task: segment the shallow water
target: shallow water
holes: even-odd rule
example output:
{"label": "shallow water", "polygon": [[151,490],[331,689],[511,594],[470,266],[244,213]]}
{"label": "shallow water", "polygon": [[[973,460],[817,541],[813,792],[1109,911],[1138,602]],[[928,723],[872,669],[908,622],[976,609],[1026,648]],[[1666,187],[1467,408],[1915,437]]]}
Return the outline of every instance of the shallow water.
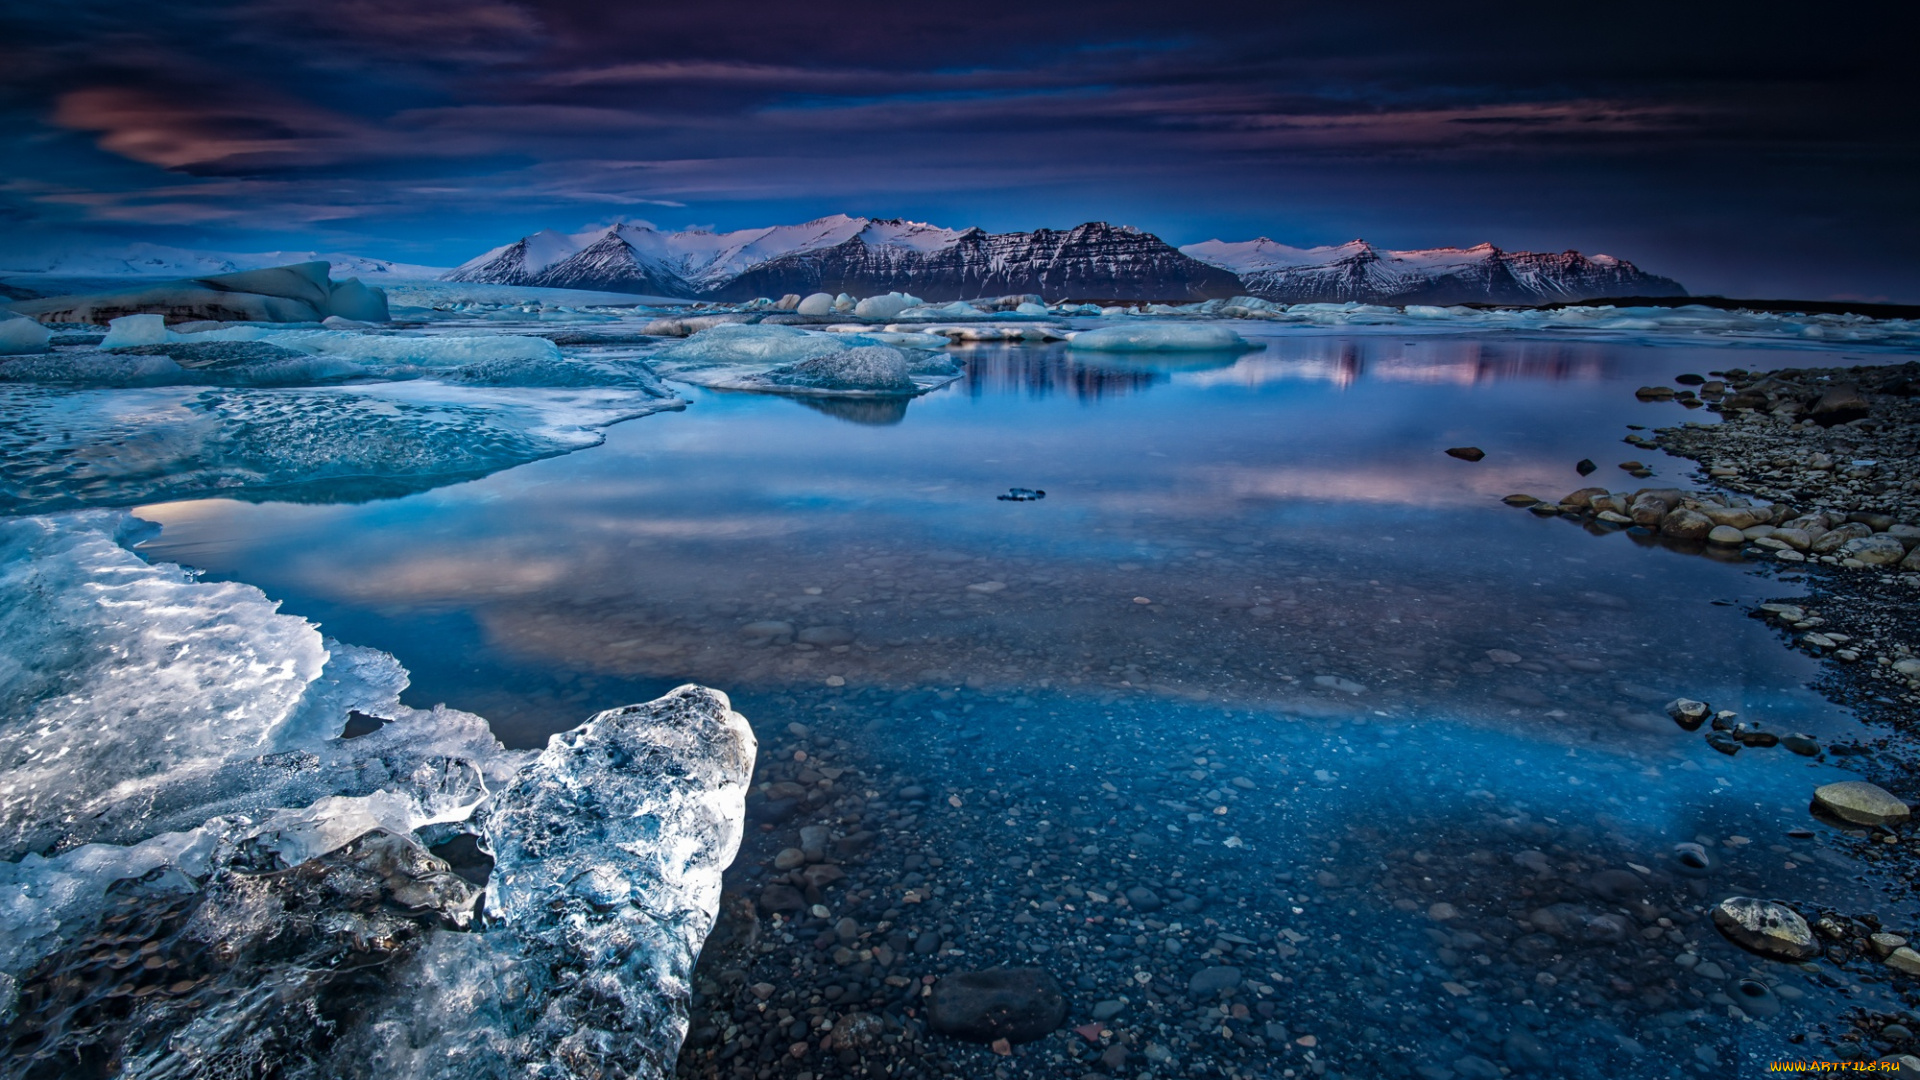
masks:
{"label": "shallow water", "polygon": [[[1075,355],[1058,346],[976,346],[963,381],[902,406],[825,404],[677,387],[690,408],[612,427],[603,446],[399,499],[343,506],[201,501],[143,507],[165,530],[142,551],[257,585],[340,640],[391,651],[414,675],[409,704],[443,702],[487,716],[509,745],[535,745],[593,712],[691,681],[726,689],[760,732],[770,767],[791,770],[791,721],[840,738],[863,764],[868,808],[935,857],[953,963],[1040,962],[1077,983],[1075,1024],[1095,1000],[1126,1000],[1138,1068],[1156,1076],[1199,1066],[1258,1076],[1427,1068],[1473,1077],[1480,1059],[1546,1075],[1694,1075],[1807,1052],[1786,1040],[1883,996],[1885,987],[1757,960],[1723,942],[1699,913],[1735,892],[1894,917],[1844,852],[1851,841],[1807,817],[1810,789],[1846,774],[1772,748],[1723,757],[1664,717],[1662,702],[1684,694],[1829,744],[1860,734],[1851,716],[1804,688],[1816,668],[1743,611],[1797,588],[1748,566],[1536,518],[1497,501],[1514,490],[1552,497],[1585,485],[1572,463],[1591,457],[1615,490],[1684,482],[1691,465],[1622,444],[1625,425],[1681,422],[1679,405],[1636,403],[1632,388],[1683,372],[1860,362],[1867,354],[1388,332],[1315,334],[1276,329],[1265,352],[1156,362]],[[1185,999],[1187,974],[1214,963],[1242,968],[1241,1010]],[[1040,1075],[1080,1076],[1065,1035],[1024,1053]],[[1112,902],[1136,885],[1193,905],[1150,912]],[[1714,854],[1704,874],[1676,860],[1675,844],[1697,841]],[[1614,466],[1638,456],[1658,472],[1634,481]],[[1041,502],[997,501],[1011,486],[1046,490]],[[1468,443],[1488,452],[1471,465],[1441,452]],[[746,852],[738,881],[764,872]]]}

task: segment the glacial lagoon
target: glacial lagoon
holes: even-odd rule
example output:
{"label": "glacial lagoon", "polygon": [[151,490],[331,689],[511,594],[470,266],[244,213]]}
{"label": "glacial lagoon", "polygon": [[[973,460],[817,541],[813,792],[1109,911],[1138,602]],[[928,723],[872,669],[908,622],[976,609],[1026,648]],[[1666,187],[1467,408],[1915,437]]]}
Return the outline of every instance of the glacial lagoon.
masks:
{"label": "glacial lagoon", "polygon": [[[402,702],[480,714],[509,748],[534,748],[593,714],[694,682],[723,690],[753,725],[761,749],[743,844],[696,987],[682,1076],[824,1077],[868,1073],[980,1076],[1725,1076],[1808,1053],[1807,1035],[1844,1032],[1853,1010],[1903,1007],[1880,976],[1762,961],[1723,940],[1703,912],[1724,895],[1780,896],[1800,907],[1913,918],[1855,856],[1861,842],[1807,814],[1812,787],[1851,775],[1841,754],[1810,760],[1774,747],[1725,756],[1668,720],[1662,704],[1681,695],[1847,750],[1875,734],[1808,688],[1818,669],[1748,611],[1800,591],[1795,573],[1508,509],[1503,495],[1684,483],[1693,465],[1622,443],[1628,428],[1714,419],[1632,394],[1681,373],[1906,360],[1903,341],[1823,343],[1804,334],[1633,327],[1590,330],[1431,321],[1383,326],[1234,324],[1259,351],[1095,356],[1053,343],[954,346],[961,379],[914,399],[830,400],[666,386],[683,407],[604,427],[605,443],[402,491],[308,490],[139,504],[135,516],[161,528],[138,553],[258,589],[335,640],[390,653],[410,676]],[[999,965],[1046,967],[1068,993],[1066,1025],[1003,1056],[926,1031],[925,976]],[[821,825],[842,875],[804,886],[775,861]],[[648,345],[563,346],[569,363],[643,364]],[[819,1048],[853,1014],[878,1017],[872,1051]],[[1635,457],[1655,471],[1638,481],[1615,467]],[[1442,452],[1469,443],[1487,454],[1471,464]],[[1045,491],[1036,501],[998,500],[1013,487]]]}

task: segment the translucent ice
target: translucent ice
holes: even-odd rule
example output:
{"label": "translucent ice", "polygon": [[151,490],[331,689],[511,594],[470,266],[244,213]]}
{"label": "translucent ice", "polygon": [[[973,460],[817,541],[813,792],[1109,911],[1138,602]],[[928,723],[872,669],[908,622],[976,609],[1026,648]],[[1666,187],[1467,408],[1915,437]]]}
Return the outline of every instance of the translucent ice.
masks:
{"label": "translucent ice", "polygon": [[712,326],[701,330],[682,343],[671,346],[653,357],[654,365],[664,372],[681,371],[703,366],[764,365],[792,363],[844,349],[851,343],[848,339],[788,326],[749,325],[735,323]]}
{"label": "translucent ice", "polygon": [[861,300],[854,306],[853,313],[856,317],[875,320],[887,320],[896,317],[904,310],[921,305],[922,301],[907,294],[896,292],[892,292],[879,296],[869,297]]}
{"label": "translucent ice", "polygon": [[733,325],[715,326],[650,358],[653,366],[668,378],[714,388],[825,396],[913,395],[944,385],[959,376],[961,370],[950,361],[929,352],[896,349],[867,334],[813,332],[785,326]]}
{"label": "translucent ice", "polygon": [[157,344],[167,341],[170,336],[162,316],[155,314],[135,314],[113,319],[109,324],[109,329],[99,348],[110,349]]}
{"label": "translucent ice", "polygon": [[797,314],[812,316],[823,316],[831,314],[833,310],[834,298],[831,294],[823,293],[813,293],[802,299],[796,309]]}
{"label": "translucent ice", "polygon": [[1068,343],[1073,350],[1112,352],[1202,351],[1245,350],[1264,347],[1249,342],[1226,326],[1184,323],[1145,323],[1147,324],[1109,326],[1076,334]]}
{"label": "translucent ice", "polygon": [[52,336],[50,331],[33,319],[0,312],[0,355],[14,355],[40,353],[47,350]]}

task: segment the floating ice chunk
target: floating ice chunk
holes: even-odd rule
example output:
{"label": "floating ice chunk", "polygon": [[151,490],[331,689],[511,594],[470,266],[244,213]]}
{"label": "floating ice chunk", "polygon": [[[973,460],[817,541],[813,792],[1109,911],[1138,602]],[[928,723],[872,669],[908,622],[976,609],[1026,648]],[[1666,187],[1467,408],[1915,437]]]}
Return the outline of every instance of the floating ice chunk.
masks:
{"label": "floating ice chunk", "polygon": [[832,311],[838,313],[845,313],[852,312],[856,305],[857,301],[847,293],[842,292],[836,296],[832,304]]}
{"label": "floating ice chunk", "polygon": [[19,355],[45,352],[50,348],[51,332],[36,320],[0,311],[0,355]]}
{"label": "floating ice chunk", "polygon": [[1043,316],[1050,314],[1046,305],[1029,301],[1020,303],[1014,310],[1016,314]]}
{"label": "floating ice chunk", "polygon": [[170,334],[161,315],[155,314],[135,314],[112,319],[109,324],[109,329],[99,348],[108,349],[158,344],[169,340]]}
{"label": "floating ice chunk", "polygon": [[683,343],[671,346],[653,358],[663,371],[701,366],[792,363],[849,348],[850,339],[786,326],[745,325],[734,323],[713,326],[702,330]]}
{"label": "floating ice chunk", "polygon": [[1153,323],[1144,325],[1109,326],[1076,334],[1069,340],[1069,348],[1080,351],[1127,352],[1246,350],[1265,347],[1247,341],[1231,329],[1222,326],[1185,323]]}
{"label": "floating ice chunk", "polygon": [[829,294],[817,292],[809,295],[800,301],[798,305],[794,310],[799,314],[809,316],[823,316],[831,314],[834,309],[834,297]]}
{"label": "floating ice chunk", "polygon": [[861,300],[853,307],[853,314],[857,317],[865,319],[882,320],[892,319],[909,308],[920,306],[923,302],[910,295],[898,292],[890,292],[885,295],[870,297]]}
{"label": "floating ice chunk", "polygon": [[913,394],[918,389],[910,377],[906,358],[898,349],[882,346],[862,346],[774,368],[760,378],[770,386],[801,389]]}
{"label": "floating ice chunk", "polygon": [[386,296],[382,289],[365,285],[356,277],[331,285],[325,308],[329,316],[364,322],[382,323],[390,318]]}
{"label": "floating ice chunk", "polygon": [[991,312],[985,311],[973,304],[962,301],[954,301],[946,304],[934,305],[922,305],[904,309],[897,313],[897,317],[912,319],[965,319],[988,318],[992,316]]}

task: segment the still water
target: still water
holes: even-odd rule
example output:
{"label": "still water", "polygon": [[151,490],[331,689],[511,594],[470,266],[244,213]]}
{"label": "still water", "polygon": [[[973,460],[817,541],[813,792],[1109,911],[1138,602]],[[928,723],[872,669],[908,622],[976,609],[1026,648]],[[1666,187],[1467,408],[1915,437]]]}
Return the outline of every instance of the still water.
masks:
{"label": "still water", "polygon": [[[1712,416],[1634,400],[1633,387],[1690,372],[1862,362],[1862,354],[1386,332],[1278,334],[1247,355],[1089,362],[1056,346],[983,346],[965,351],[966,379],[904,406],[828,405],[683,388],[690,407],[613,427],[602,446],[398,500],[331,506],[203,501],[142,507],[164,530],[143,552],[258,586],[336,639],[391,651],[413,673],[409,704],[445,703],[485,715],[509,745],[534,746],[592,713],[692,681],[726,690],[762,736],[763,779],[791,779],[796,749],[835,756],[861,779],[848,822],[883,822],[882,840],[833,913],[934,935],[948,967],[1039,963],[1070,985],[1077,1025],[1097,1003],[1121,1004],[1097,1040],[1065,1032],[1018,1052],[1031,1075],[1080,1077],[1108,1042],[1129,1046],[1117,1075],[1723,1076],[1814,1051],[1789,1039],[1844,1027],[1849,1008],[1896,1008],[1873,979],[1764,962],[1722,941],[1701,912],[1733,893],[1900,919],[1846,853],[1852,840],[1809,819],[1807,794],[1845,772],[1774,748],[1725,757],[1665,718],[1661,703],[1683,694],[1833,744],[1863,733],[1851,716],[1805,689],[1816,668],[1745,611],[1798,586],[1754,567],[1539,519],[1498,502],[1513,491],[1553,498],[1586,484],[1572,465],[1589,457],[1614,489],[1684,484],[1692,465],[1621,443],[1627,424],[1659,426]],[[744,847],[729,886],[753,895],[794,822],[770,823]],[[767,1076],[836,1068],[748,1049],[715,1074]],[[807,1002],[887,998],[879,974],[838,971]],[[945,1043],[963,1075],[1009,1067],[984,1051]],[[1651,454],[1655,480],[1632,480],[1616,464]],[[925,887],[939,899],[908,911],[899,890]],[[1226,996],[1194,974],[1232,967]],[[1011,487],[1044,489],[1042,501],[999,501]],[[1443,455],[1459,444],[1487,451],[1476,464]]]}

